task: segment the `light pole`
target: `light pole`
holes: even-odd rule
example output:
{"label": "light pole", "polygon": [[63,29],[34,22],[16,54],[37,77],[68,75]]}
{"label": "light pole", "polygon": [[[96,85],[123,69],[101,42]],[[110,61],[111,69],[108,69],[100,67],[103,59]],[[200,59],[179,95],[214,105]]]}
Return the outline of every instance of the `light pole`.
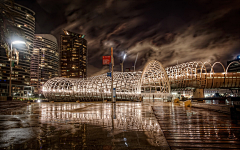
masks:
{"label": "light pole", "polygon": [[134,73],[135,71],[135,67],[137,60],[138,56],[138,52],[137,54],[134,65],[133,68],[134,66]]}
{"label": "light pole", "polygon": [[123,64],[126,57],[126,52],[123,57],[123,60],[121,64],[120,62],[121,68],[121,72],[123,72]]}
{"label": "light pole", "polygon": [[111,78],[112,76],[111,81],[111,90],[112,104],[114,102],[113,91],[113,68],[114,64],[113,51],[113,47],[111,47],[111,66],[112,64],[111,69]]}
{"label": "light pole", "polygon": [[9,86],[9,96],[12,101],[11,92],[11,88],[12,90],[11,85],[11,80],[12,66],[12,45],[17,44],[27,44],[23,41],[14,41],[12,42],[11,43],[10,57],[10,73]]}

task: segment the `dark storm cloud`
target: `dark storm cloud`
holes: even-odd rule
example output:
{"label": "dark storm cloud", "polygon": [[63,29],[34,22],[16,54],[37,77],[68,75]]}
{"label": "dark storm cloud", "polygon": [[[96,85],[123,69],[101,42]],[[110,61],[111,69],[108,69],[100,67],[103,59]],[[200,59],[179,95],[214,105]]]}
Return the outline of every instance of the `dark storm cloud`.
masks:
{"label": "dark storm cloud", "polygon": [[57,19],[61,13],[61,18],[66,21],[51,31],[56,36],[62,33],[62,29],[66,29],[75,32],[85,34],[88,41],[89,59],[89,70],[91,75],[95,73],[101,73],[107,70],[107,67],[102,69],[101,60],[101,56],[110,54],[109,47],[113,46],[114,50],[116,69],[120,68],[119,63],[122,50],[128,53],[125,63],[125,67],[131,67],[138,52],[139,56],[137,65],[137,69],[141,69],[147,61],[154,59],[159,60],[165,66],[174,65],[178,62],[181,63],[189,61],[207,61],[211,62],[218,61],[225,63],[228,59],[232,59],[239,53],[240,20],[239,22],[240,12],[240,0],[159,0],[71,0],[37,0],[38,4],[50,15],[57,14]]}

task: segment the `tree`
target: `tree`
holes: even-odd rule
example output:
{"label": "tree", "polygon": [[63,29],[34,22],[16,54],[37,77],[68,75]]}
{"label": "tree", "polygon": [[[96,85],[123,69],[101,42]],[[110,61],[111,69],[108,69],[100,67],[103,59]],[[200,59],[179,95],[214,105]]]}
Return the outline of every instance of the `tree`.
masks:
{"label": "tree", "polygon": [[12,40],[10,39],[15,36],[22,37],[24,37],[24,32],[16,26],[15,21],[16,18],[21,16],[18,15],[18,14],[10,10],[8,6],[6,4],[10,5],[12,9],[13,7],[14,9],[14,4],[13,0],[0,0],[0,39],[1,41],[0,46],[6,50],[6,54],[9,59],[10,49],[10,44]]}

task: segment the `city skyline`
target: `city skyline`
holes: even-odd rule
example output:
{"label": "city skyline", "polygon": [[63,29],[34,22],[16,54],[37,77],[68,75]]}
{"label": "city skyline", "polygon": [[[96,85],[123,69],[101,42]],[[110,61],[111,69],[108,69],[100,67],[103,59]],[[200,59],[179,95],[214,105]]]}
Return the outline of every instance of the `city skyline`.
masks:
{"label": "city skyline", "polygon": [[1,40],[0,49],[0,120],[1,128],[0,149],[129,149],[240,149],[240,54],[239,49],[240,29],[240,0],[234,0],[70,0],[0,0],[0,36]]}
{"label": "city skyline", "polygon": [[89,54],[89,65],[90,75],[94,72],[106,71],[107,69],[100,64],[101,60],[101,56],[110,54],[109,46],[115,46],[114,54],[116,63],[115,68],[120,71],[120,66],[119,62],[121,58],[121,52],[124,51],[128,53],[124,66],[130,69],[138,52],[140,58],[137,63],[136,68],[137,70],[141,69],[146,62],[150,60],[155,59],[163,63],[164,67],[194,60],[201,61],[207,61],[211,62],[220,61],[226,66],[228,60],[234,59],[239,53],[240,46],[238,42],[239,36],[239,22],[237,18],[239,18],[239,1],[206,1],[202,0],[190,1],[186,0],[172,1],[102,1],[94,1],[90,2],[84,1],[48,1],[44,0],[28,2],[24,0],[17,0],[15,1],[31,6],[36,12],[36,32],[50,32],[57,37],[63,28],[73,32],[85,34],[88,42]]}

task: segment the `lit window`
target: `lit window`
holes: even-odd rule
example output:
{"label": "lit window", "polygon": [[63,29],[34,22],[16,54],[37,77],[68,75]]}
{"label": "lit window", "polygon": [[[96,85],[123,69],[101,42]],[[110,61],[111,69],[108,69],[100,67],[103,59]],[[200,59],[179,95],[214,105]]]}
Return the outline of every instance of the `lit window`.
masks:
{"label": "lit window", "polygon": [[26,18],[29,19],[34,20],[36,19],[32,16],[28,14],[26,14]]}
{"label": "lit window", "polygon": [[25,36],[25,38],[31,40],[31,37],[27,36]]}

